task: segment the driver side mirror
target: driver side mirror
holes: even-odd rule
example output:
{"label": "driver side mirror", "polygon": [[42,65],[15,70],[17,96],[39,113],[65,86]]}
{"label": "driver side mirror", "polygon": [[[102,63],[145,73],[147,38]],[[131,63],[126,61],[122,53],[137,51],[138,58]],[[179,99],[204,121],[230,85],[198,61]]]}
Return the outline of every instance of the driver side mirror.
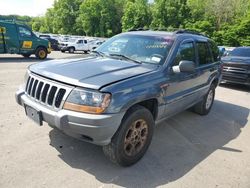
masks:
{"label": "driver side mirror", "polygon": [[185,72],[190,73],[195,71],[195,63],[193,61],[189,61],[183,60],[181,61],[180,61],[179,65],[175,66],[172,67],[173,72],[176,73]]}

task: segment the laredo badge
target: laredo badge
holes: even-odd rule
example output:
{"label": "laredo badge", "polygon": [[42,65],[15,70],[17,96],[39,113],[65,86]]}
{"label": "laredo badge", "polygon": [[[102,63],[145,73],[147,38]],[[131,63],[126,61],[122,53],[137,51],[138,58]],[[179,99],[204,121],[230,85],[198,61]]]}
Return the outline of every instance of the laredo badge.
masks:
{"label": "laredo badge", "polygon": [[31,48],[32,46],[32,41],[24,41],[22,47],[23,48]]}

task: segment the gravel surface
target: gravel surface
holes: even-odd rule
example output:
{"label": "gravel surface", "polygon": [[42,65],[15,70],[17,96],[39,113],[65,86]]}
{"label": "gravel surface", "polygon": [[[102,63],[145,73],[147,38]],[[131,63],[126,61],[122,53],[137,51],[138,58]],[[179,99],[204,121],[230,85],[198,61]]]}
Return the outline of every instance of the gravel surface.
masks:
{"label": "gravel surface", "polygon": [[[16,55],[0,55],[0,62],[0,179],[0,188],[15,187],[72,187],[76,188],[97,187],[146,187],[205,188],[250,188],[250,182],[250,109],[250,90],[242,86],[224,85],[217,88],[215,102],[211,112],[208,116],[200,116],[188,111],[179,114],[159,124],[155,131],[152,143],[144,158],[132,167],[124,168],[114,165],[105,158],[100,147],[76,140],[63,134],[59,131],[51,128],[46,124],[40,127],[27,118],[23,108],[17,105],[14,96],[16,90],[22,82],[27,67],[38,60],[34,58],[26,59]],[[59,52],[53,52],[49,55],[49,59],[60,58],[73,58],[86,56],[81,54],[63,54]]]}

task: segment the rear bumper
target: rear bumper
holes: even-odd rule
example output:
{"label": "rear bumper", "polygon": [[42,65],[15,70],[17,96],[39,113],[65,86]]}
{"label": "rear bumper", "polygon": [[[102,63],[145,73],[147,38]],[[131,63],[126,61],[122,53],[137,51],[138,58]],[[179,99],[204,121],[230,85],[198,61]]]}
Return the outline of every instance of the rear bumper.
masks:
{"label": "rear bumper", "polygon": [[52,110],[46,106],[38,103],[26,95],[23,89],[21,89],[16,92],[16,100],[18,104],[24,107],[26,105],[31,107],[35,109],[41,113],[42,119],[43,122],[47,122],[51,127],[54,127],[59,129],[65,133],[73,137],[89,142],[99,145],[106,145],[110,143],[111,139],[119,127],[119,126],[124,115],[124,113],[112,114],[100,114],[102,115],[80,113],[62,109],[58,111]]}

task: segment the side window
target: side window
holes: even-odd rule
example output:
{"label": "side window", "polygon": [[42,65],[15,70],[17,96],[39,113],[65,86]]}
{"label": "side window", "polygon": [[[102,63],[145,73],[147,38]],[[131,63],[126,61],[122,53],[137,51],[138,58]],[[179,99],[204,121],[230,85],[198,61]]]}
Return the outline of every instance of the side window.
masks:
{"label": "side window", "polygon": [[199,65],[210,64],[208,63],[213,63],[213,58],[207,43],[205,42],[197,42],[198,53],[199,61]]}
{"label": "side window", "polygon": [[87,44],[87,40],[84,40],[84,44]]}
{"label": "side window", "polygon": [[193,42],[189,42],[181,44],[178,50],[176,57],[172,66],[176,66],[179,65],[180,61],[184,60],[191,61],[195,62],[195,50]]}
{"label": "side window", "polygon": [[78,40],[78,44],[82,44],[83,42],[83,40]]}
{"label": "side window", "polygon": [[216,44],[215,42],[211,41],[209,42],[212,53],[213,58],[214,62],[215,62],[219,60],[219,54],[220,56],[219,51],[219,49]]}
{"label": "side window", "polygon": [[31,37],[31,31],[24,27],[19,26],[19,35],[23,37]]}

